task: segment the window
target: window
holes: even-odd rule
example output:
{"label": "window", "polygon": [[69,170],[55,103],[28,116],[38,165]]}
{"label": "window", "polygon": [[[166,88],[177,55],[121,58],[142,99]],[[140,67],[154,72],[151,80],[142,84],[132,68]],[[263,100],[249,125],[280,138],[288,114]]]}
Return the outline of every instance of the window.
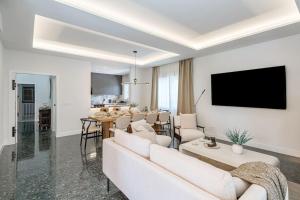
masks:
{"label": "window", "polygon": [[175,63],[160,67],[158,85],[158,105],[159,109],[165,110],[169,110],[172,114],[176,114],[177,110],[178,89],[178,83],[179,65],[178,63]]}
{"label": "window", "polygon": [[124,100],[128,100],[129,98],[129,84],[124,84],[123,87],[123,94],[124,96],[123,95]]}
{"label": "window", "polygon": [[22,102],[25,103],[34,103],[35,98],[34,91],[34,86],[24,86],[22,89]]}

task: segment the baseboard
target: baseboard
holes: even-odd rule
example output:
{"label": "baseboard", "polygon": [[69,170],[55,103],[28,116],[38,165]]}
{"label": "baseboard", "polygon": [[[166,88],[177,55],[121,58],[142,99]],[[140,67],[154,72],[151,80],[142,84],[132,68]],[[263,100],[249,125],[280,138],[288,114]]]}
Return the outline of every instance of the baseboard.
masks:
{"label": "baseboard", "polygon": [[[300,158],[300,151],[288,148],[275,146],[268,145],[252,141],[249,145],[248,143],[247,146],[261,149],[274,152],[291,156],[298,157]],[[229,140],[225,137],[219,137],[217,138],[223,140],[227,141]]]}
{"label": "baseboard", "polygon": [[56,137],[59,137],[57,138],[62,137],[68,136],[75,135],[82,133],[81,132],[81,130],[73,130],[71,131],[66,131],[58,132],[56,133]]}

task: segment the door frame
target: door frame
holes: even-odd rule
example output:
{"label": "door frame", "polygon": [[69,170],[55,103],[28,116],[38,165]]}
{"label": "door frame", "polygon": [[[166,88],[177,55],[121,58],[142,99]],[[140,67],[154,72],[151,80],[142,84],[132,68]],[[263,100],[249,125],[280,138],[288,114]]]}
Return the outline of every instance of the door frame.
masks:
{"label": "door frame", "polygon": [[12,130],[14,126],[16,130],[17,133],[17,110],[18,102],[17,100],[18,90],[16,86],[14,91],[13,89],[12,91],[12,81],[16,79],[16,75],[19,74],[23,74],[42,75],[46,75],[51,77],[55,77],[55,89],[53,89],[55,92],[55,103],[56,101],[55,110],[56,110],[55,115],[55,120],[55,132],[54,130],[55,136],[58,134],[56,134],[58,130],[59,112],[58,113],[59,108],[57,103],[59,99],[58,89],[59,87],[59,76],[56,74],[42,72],[32,71],[12,70],[9,73],[9,80],[8,87],[9,85],[8,97],[8,101],[9,105],[8,106],[8,125],[9,123],[8,127],[9,129],[7,133],[8,133],[8,139],[7,141],[8,145],[11,144],[16,144],[17,142],[17,135],[16,133],[14,138],[12,135]]}

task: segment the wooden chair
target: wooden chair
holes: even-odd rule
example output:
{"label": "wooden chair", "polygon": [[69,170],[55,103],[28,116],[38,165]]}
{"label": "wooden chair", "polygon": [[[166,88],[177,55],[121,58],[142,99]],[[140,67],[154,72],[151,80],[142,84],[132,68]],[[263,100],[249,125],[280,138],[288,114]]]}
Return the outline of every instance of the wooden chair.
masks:
{"label": "wooden chair", "polygon": [[101,125],[98,124],[96,120],[91,119],[87,118],[81,118],[82,127],[81,134],[80,147],[82,144],[82,140],[85,139],[85,144],[84,148],[86,151],[86,148],[87,140],[93,138],[102,137],[102,134]]}

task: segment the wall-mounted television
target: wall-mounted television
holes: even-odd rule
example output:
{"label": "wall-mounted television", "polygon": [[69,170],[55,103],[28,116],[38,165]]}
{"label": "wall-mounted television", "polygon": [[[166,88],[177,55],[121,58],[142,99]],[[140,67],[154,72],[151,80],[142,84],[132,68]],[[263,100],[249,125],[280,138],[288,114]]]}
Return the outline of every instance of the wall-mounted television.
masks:
{"label": "wall-mounted television", "polygon": [[212,74],[211,77],[212,105],[229,106],[248,107],[261,108],[282,109],[286,109],[286,71],[285,66],[279,66],[277,67],[264,68],[249,70],[232,72],[216,74]]}

